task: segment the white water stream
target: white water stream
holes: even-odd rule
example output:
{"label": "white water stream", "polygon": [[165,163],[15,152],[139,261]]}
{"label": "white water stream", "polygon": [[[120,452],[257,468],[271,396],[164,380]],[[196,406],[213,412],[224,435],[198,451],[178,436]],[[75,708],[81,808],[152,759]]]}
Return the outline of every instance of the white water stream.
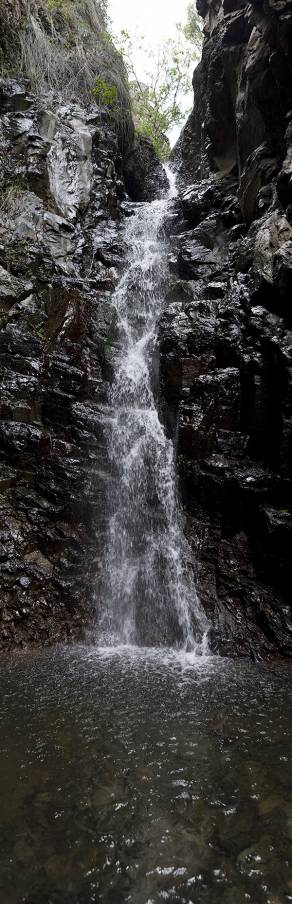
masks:
{"label": "white water stream", "polygon": [[168,199],[135,205],[133,214],[126,222],[124,238],[128,249],[127,267],[114,295],[119,341],[119,347],[111,396],[112,415],[108,438],[112,468],[112,478],[109,485],[108,504],[109,531],[104,567],[104,594],[105,606],[100,627],[101,641],[108,643],[175,646],[202,653],[206,648],[207,622],[197,599],[190,551],[183,534],[176,490],[173,444],[166,434],[159,418],[155,400],[155,350],[157,342],[157,326],[163,302],[163,291],[167,274],[166,247],[163,237],[163,223],[170,199],[175,195],[175,176],[171,173]]}

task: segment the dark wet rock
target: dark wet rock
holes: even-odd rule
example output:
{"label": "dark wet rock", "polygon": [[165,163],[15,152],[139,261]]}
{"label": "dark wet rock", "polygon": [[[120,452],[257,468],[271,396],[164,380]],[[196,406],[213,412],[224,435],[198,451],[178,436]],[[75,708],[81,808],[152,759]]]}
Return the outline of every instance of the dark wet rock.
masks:
{"label": "dark wet rock", "polygon": [[279,167],[279,160],[273,156],[269,149],[268,143],[264,143],[258,148],[248,157],[241,176],[238,195],[240,207],[244,220],[249,223],[253,221],[265,208],[269,208],[273,198],[273,189],[272,184],[273,178],[277,176]]}
{"label": "dark wet rock", "polygon": [[24,79],[19,84],[12,79],[1,82],[1,129],[2,175],[0,207],[0,348],[1,352],[0,499],[1,512],[0,543],[1,598],[0,607],[0,646],[4,648],[81,637],[94,618],[99,568],[99,552],[103,543],[107,451],[105,447],[104,411],[111,374],[111,358],[115,329],[113,310],[109,302],[123,259],[124,249],[120,237],[121,206],[127,196],[122,178],[123,163],[117,137],[109,120],[102,123],[95,107],[77,107],[74,102],[46,111],[32,96]]}
{"label": "dark wet rock", "polygon": [[134,201],[150,201],[156,198],[164,195],[168,187],[168,179],[161,163],[159,160],[152,144],[148,139],[141,135],[137,134],[135,138],[133,146],[125,158],[123,170],[126,188],[129,195]]}
{"label": "dark wet rock", "polygon": [[[123,173],[131,169],[131,154],[138,160],[134,193],[151,197],[167,179],[150,144],[139,140],[135,142],[126,75],[121,56],[105,33],[106,25],[102,4],[92,4],[92,11],[79,2],[72,12],[64,4],[7,0],[0,8],[0,71],[8,76],[0,78],[0,464],[0,561],[1,583],[0,618],[0,648],[79,638],[95,619],[100,568],[100,552],[105,542],[105,493],[109,467],[106,434],[109,413],[108,400],[116,350],[115,317],[110,298],[124,265],[125,250],[121,236],[122,217],[131,213]],[[97,75],[116,86],[118,114],[93,93]]]}
{"label": "dark wet rock", "polygon": [[288,320],[292,322],[291,302],[292,294],[292,239],[282,245],[275,255],[273,262],[273,281],[276,289],[280,297],[281,302],[281,306],[284,305],[284,311]]}
{"label": "dark wet rock", "polygon": [[[174,152],[181,194],[170,206],[164,229],[170,240],[170,276],[160,328],[161,414],[177,448],[177,465],[188,539],[195,553],[199,594],[211,621],[211,646],[229,655],[271,656],[291,653],[290,595],[291,581],[292,396],[291,273],[292,208],[291,179],[291,18],[289,1],[198,0],[198,10],[206,18],[203,58],[194,75],[194,109]],[[166,175],[147,140],[139,138],[131,145],[131,127],[124,144],[110,114],[77,97],[67,103],[35,98],[27,78],[0,80],[0,346],[1,356],[0,515],[0,646],[4,648],[81,637],[94,620],[106,526],[105,496],[109,470],[107,430],[111,415],[108,400],[116,349],[115,316],[110,299],[123,265],[124,252],[120,224],[123,216],[132,215],[127,195],[138,201],[164,195],[167,185]]]}
{"label": "dark wet rock", "polygon": [[256,656],[292,655],[291,587],[292,391],[291,275],[292,271],[291,156],[292,71],[291,66],[292,13],[288,3],[254,1],[248,4],[227,0],[200,0],[197,11],[205,17],[203,57],[194,74],[194,109],[174,151],[180,187],[180,197],[169,228],[171,239],[171,280],[160,325],[161,414],[170,433],[175,437],[181,493],[185,512],[187,534],[196,557],[199,594],[212,622],[211,643],[224,653]]}
{"label": "dark wet rock", "polygon": [[181,200],[183,213],[190,226],[196,226],[209,215],[220,209],[221,218],[222,217],[228,225],[238,222],[240,214],[238,200],[236,194],[237,187],[236,182],[232,176],[228,178],[213,177],[190,185],[188,189],[182,193]]}

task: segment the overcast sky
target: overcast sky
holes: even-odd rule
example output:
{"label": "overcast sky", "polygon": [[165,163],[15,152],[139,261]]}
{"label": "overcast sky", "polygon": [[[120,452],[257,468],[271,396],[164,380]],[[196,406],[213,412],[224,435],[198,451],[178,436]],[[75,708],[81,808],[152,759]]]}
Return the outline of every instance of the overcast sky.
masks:
{"label": "overcast sky", "polygon": [[[167,0],[109,0],[109,13],[112,24],[112,32],[118,34],[123,28],[133,36],[138,33],[144,36],[148,45],[153,48],[175,34],[176,23],[186,21],[186,13],[189,0]],[[134,61],[137,74],[142,80],[145,73],[143,62],[143,55],[138,50]],[[192,67],[190,71],[190,90],[188,96],[181,99],[183,109],[188,110],[192,105]],[[178,138],[182,126],[174,126],[169,135],[172,146]],[[150,62],[147,58],[147,67]]]}
{"label": "overcast sky", "polygon": [[184,21],[186,17],[186,11],[189,0],[180,0],[180,4],[175,0],[109,0],[109,11],[113,24],[114,30],[119,30],[123,28],[133,33],[137,27],[145,36],[150,44],[162,42],[162,40],[171,36],[175,30],[175,24],[179,21]]}

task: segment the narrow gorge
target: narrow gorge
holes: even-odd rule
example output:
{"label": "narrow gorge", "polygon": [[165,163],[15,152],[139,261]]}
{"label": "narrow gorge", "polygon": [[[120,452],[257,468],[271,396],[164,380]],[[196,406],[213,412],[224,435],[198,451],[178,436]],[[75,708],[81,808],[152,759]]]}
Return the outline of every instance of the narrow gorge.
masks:
{"label": "narrow gorge", "polygon": [[[154,353],[160,381],[155,390],[161,423],[175,446],[178,487],[184,512],[185,534],[196,569],[197,590],[211,628],[208,638],[212,649],[228,655],[266,656],[291,652],[289,617],[290,592],[291,478],[290,347],[289,310],[291,239],[291,155],[289,118],[291,106],[291,17],[288,3],[234,2],[199,3],[198,11],[206,19],[203,57],[194,74],[195,107],[172,155],[172,166],[177,173],[178,198],[169,201],[164,227],[169,243],[169,272],[160,291],[159,344]],[[108,531],[108,482],[113,469],[107,420],[118,337],[114,296],[127,256],[124,223],[131,215],[129,196],[139,203],[167,192],[167,178],[147,140],[135,138],[127,99],[122,86],[123,128],[105,106],[99,109],[87,98],[83,75],[74,74],[75,96],[58,100],[55,87],[39,90],[23,75],[14,78],[11,30],[18,26],[29,58],[39,43],[44,53],[49,39],[47,19],[38,20],[36,7],[24,27],[20,8],[8,5],[2,15],[3,40],[2,55],[8,73],[1,83],[1,386],[1,647],[5,649],[83,638],[99,614]],[[118,81],[123,86],[122,62],[113,47],[97,47]],[[92,37],[96,23],[86,18],[85,50],[94,64]],[[55,26],[67,39],[67,21],[57,9]]]}
{"label": "narrow gorge", "polygon": [[0,415],[0,725],[0,897],[4,904],[233,904],[285,904],[292,899],[291,668],[291,436],[292,112],[292,0],[196,0],[203,34],[202,57],[193,74],[194,106],[165,165],[133,118],[133,100],[124,61],[108,30],[107,3],[97,0],[0,0]]}

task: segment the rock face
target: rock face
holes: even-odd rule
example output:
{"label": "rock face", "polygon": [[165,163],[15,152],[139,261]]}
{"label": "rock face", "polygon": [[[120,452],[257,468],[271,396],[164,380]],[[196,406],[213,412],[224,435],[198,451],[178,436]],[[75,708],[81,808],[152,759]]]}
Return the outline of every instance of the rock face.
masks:
{"label": "rock face", "polygon": [[[160,328],[161,415],[177,446],[177,463],[188,538],[196,556],[199,594],[212,623],[212,648],[227,654],[262,656],[292,653],[289,619],[292,522],[291,509],[291,365],[292,181],[291,4],[286,0],[198,0],[198,10],[206,18],[203,59],[194,76],[195,107],[175,151],[181,197],[170,210],[166,228],[170,237],[170,280]],[[30,78],[8,76],[0,81],[0,369],[1,373],[0,474],[0,648],[81,637],[95,619],[95,599],[99,577],[100,552],[105,542],[105,496],[109,470],[107,441],[108,395],[117,340],[111,296],[123,267],[122,218],[129,213],[126,191],[135,200],[151,199],[164,189],[164,175],[148,143],[133,137],[133,127],[125,105],[122,130],[107,108],[94,104],[89,90],[97,65],[107,65],[107,49],[92,36],[96,5],[82,0],[63,15],[61,5],[8,0],[0,11],[1,27],[0,54],[2,71],[9,71],[17,23],[21,31],[25,9],[30,17],[23,32],[19,65],[24,59]],[[41,50],[53,63],[55,83],[38,91],[36,73]],[[116,55],[111,56],[122,104],[128,103]],[[78,39],[68,24],[68,12],[77,18]],[[67,86],[63,98],[56,89],[59,73]],[[81,36],[84,68],[78,64]]]}
{"label": "rock face", "polygon": [[2,646],[36,642],[45,643],[58,638],[78,636],[94,614],[94,596],[92,584],[98,577],[98,555],[103,528],[102,511],[103,476],[106,466],[103,444],[103,408],[110,376],[114,325],[109,301],[123,252],[117,240],[125,191],[121,176],[123,163],[115,134],[105,116],[102,122],[97,107],[82,108],[73,103],[49,111],[36,102],[26,83],[7,80],[1,84],[1,142],[3,186],[0,211],[1,397],[0,454],[1,458],[0,496],[1,506],[0,551],[1,584],[0,639]]}
{"label": "rock face", "polygon": [[[86,99],[82,105],[73,97],[66,103],[55,94],[36,96],[28,79],[5,78],[0,84],[0,350],[1,398],[0,407],[0,563],[1,585],[0,614],[0,648],[50,643],[60,639],[80,638],[95,620],[95,602],[99,573],[99,555],[104,544],[105,512],[104,492],[108,477],[105,432],[109,412],[108,395],[116,337],[111,296],[122,268],[124,254],[120,225],[127,208],[123,169],[133,141],[133,132],[123,144],[110,111]],[[163,171],[155,157],[154,175],[154,181]],[[152,177],[145,163],[143,183]]]}
{"label": "rock face", "polygon": [[152,143],[145,137],[139,134],[136,134],[133,144],[129,151],[125,157],[124,168],[124,176],[126,188],[132,199],[136,201],[151,201],[164,195],[168,185],[168,180],[165,172],[161,166]]}
{"label": "rock face", "polygon": [[176,437],[179,478],[186,517],[186,530],[198,563],[198,592],[213,624],[213,646],[226,654],[255,655],[291,654],[291,551],[292,533],[291,498],[291,425],[292,375],[291,365],[292,193],[292,14],[290,2],[274,0],[198,0],[198,10],[205,20],[203,58],[194,75],[194,108],[173,155],[177,167],[181,197],[174,206],[168,224],[172,245],[170,260],[172,277],[160,326],[161,358],[161,410],[169,430]]}

